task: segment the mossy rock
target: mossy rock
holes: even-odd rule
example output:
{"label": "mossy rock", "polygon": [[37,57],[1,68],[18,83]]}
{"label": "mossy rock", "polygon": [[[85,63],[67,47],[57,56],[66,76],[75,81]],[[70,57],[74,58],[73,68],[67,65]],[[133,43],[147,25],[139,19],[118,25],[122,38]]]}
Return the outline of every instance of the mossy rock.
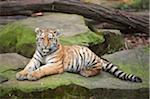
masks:
{"label": "mossy rock", "polygon": [[38,17],[32,17],[15,22],[7,25],[0,29],[0,53],[9,52],[16,52],[27,57],[32,57],[33,54],[35,50],[36,45],[35,44],[35,36],[34,29],[37,27],[50,27],[59,29],[63,34],[62,35],[60,38],[60,42],[64,45],[70,45],[74,44],[87,46],[94,52],[98,55],[100,55],[100,56],[106,53],[112,53],[117,51],[123,46],[123,42],[122,40],[120,30],[118,34],[117,34],[115,30],[115,33],[110,33],[106,35],[105,36],[105,31],[109,31],[114,32],[114,30],[97,31],[100,33],[95,33],[89,30],[87,26],[85,24],[84,18],[81,16],[73,14],[52,13],[44,13],[44,16]]}
{"label": "mossy rock", "polygon": [[29,28],[23,26],[23,25],[16,23],[11,23],[13,24],[9,24],[4,27],[0,32],[0,53],[9,52],[17,52],[22,54],[28,57],[32,56],[30,55],[33,54],[35,48],[33,47],[35,44],[35,35],[33,31],[34,30],[32,30]]}
{"label": "mossy rock", "polygon": [[88,47],[99,56],[101,56],[105,54],[110,54],[116,52],[120,50],[124,47],[124,40],[123,36],[119,30],[111,29],[98,29],[97,32],[99,35],[103,35],[105,40],[103,43],[96,44],[92,45],[92,44]]}
{"label": "mossy rock", "polygon": [[[32,57],[33,54],[35,50],[35,35],[34,30],[24,25],[17,22],[18,23],[14,22],[16,23],[9,24],[4,27],[0,32],[0,53],[9,52],[16,52],[27,57]],[[60,37],[60,40],[62,44],[67,45],[75,44],[79,45],[83,45],[96,44],[103,42],[104,40],[102,35],[98,35],[93,32],[89,31],[72,36],[69,37],[65,36]]]}
{"label": "mossy rock", "polygon": [[[114,54],[103,56],[107,59],[111,61],[115,64],[119,65],[119,66],[123,71],[134,74],[142,78],[143,82],[141,83],[135,83],[127,81],[119,80],[121,79],[116,78],[108,73],[104,72],[103,72],[99,75],[92,77],[86,78],[81,76],[77,74],[69,73],[66,72],[62,74],[53,75],[46,77],[43,78],[37,81],[17,81],[15,77],[16,72],[20,71],[18,66],[13,66],[16,64],[12,62],[12,64],[8,66],[6,62],[6,64],[1,64],[0,62],[0,75],[6,78],[8,78],[8,81],[4,82],[5,83],[0,84],[0,96],[7,98],[7,97],[12,98],[18,97],[22,97],[25,95],[29,94],[34,97],[36,97],[34,93],[36,93],[40,95],[42,95],[38,97],[46,96],[48,92],[48,94],[54,94],[53,92],[58,88],[64,87],[63,90],[67,90],[65,86],[76,85],[80,88],[81,94],[87,96],[85,93],[93,92],[99,94],[99,96],[96,98],[100,98],[101,91],[103,93],[105,90],[105,97],[115,91],[114,95],[118,95],[120,94],[124,96],[125,93],[131,94],[132,98],[129,99],[131,99],[137,97],[135,96],[141,97],[143,96],[148,97],[148,93],[149,81],[148,76],[149,76],[148,72],[149,72],[148,66],[149,68],[148,60],[149,56],[147,51],[149,48],[145,47],[147,48],[141,48],[137,49],[118,52]],[[10,56],[15,59],[16,56],[22,58],[16,54]],[[51,95],[47,95],[50,97],[58,97],[53,95]],[[69,94],[75,94],[75,91],[71,90],[72,93]],[[79,90],[77,89],[73,89],[77,91]],[[141,94],[142,91],[145,94]],[[25,59],[22,56],[23,60]],[[138,98],[136,99],[140,99],[142,98]]]}

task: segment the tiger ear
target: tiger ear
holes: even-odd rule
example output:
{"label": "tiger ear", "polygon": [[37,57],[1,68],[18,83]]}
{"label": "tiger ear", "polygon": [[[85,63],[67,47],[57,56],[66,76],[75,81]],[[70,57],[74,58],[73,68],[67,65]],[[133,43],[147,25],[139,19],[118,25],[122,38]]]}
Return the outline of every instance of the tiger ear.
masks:
{"label": "tiger ear", "polygon": [[38,26],[36,29],[35,27],[35,31],[37,34],[41,33],[41,30]]}

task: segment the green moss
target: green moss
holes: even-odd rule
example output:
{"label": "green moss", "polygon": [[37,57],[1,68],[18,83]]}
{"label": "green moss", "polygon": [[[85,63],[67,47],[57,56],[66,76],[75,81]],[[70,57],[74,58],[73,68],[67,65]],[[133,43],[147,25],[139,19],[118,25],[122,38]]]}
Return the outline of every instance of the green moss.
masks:
{"label": "green moss", "polygon": [[149,53],[150,51],[150,46],[146,46],[144,49],[145,52]]}
{"label": "green moss", "polygon": [[[3,92],[0,95],[1,96],[2,96],[9,93],[10,91],[21,90],[23,92],[30,93],[28,92],[41,91],[51,88],[49,89],[54,89],[60,86],[67,85],[71,84],[72,82],[75,83],[80,83],[84,82],[84,79],[82,78],[85,78],[80,76],[78,75],[70,73],[72,74],[70,74],[66,73],[58,75],[54,75],[50,77],[47,77],[35,82],[27,81],[22,82],[20,81],[15,80],[15,77],[16,71],[8,71],[4,73],[0,73],[2,76],[6,75],[4,76],[9,78],[7,79],[10,79],[9,83],[1,85],[0,86],[0,92]],[[82,79],[83,80],[78,79],[71,79],[72,77],[79,78],[81,77]]]}
{"label": "green moss", "polygon": [[102,35],[99,35],[93,32],[90,31],[86,33],[83,33],[76,35],[72,37],[62,37],[60,38],[60,42],[65,45],[70,45],[74,44],[79,45],[83,45],[88,46],[90,44],[96,44],[101,43],[105,40],[104,39]]}
{"label": "green moss", "polygon": [[[33,30],[33,29],[26,27],[28,26],[23,25],[18,22],[16,23],[14,23],[6,25],[1,31],[0,29],[0,52],[16,52],[27,57],[32,57],[33,54],[35,50],[35,34]],[[84,45],[95,44],[100,43],[104,41],[103,36],[99,35],[96,34],[90,31],[86,33],[81,33],[81,34],[70,37],[62,37],[60,38],[60,42],[65,45],[77,44],[78,45]]]}
{"label": "green moss", "polygon": [[4,27],[0,32],[0,46],[1,44],[0,49],[1,53],[4,52],[14,52],[23,53],[21,54],[26,55],[25,52],[28,52],[26,51],[29,47],[26,48],[25,46],[30,46],[32,43],[32,45],[35,44],[35,38],[34,34],[35,35],[33,31],[32,30],[32,29],[25,27],[25,26],[18,23],[11,23],[13,24],[9,24]]}
{"label": "green moss", "polygon": [[[60,86],[69,85],[73,83],[74,84],[82,86],[89,88],[92,86],[96,86],[96,85],[98,86],[102,84],[99,84],[103,82],[102,79],[105,79],[101,76],[98,76],[87,78],[81,76],[77,74],[70,73],[66,73],[54,75],[47,77],[45,77],[37,81],[17,81],[15,77],[15,75],[17,71],[13,70],[9,70],[7,69],[10,69],[10,67],[14,67],[13,66],[9,66],[9,68],[8,67],[8,66],[3,66],[3,69],[1,65],[0,75],[1,75],[9,79],[10,80],[6,83],[0,84],[0,96],[4,96],[4,95],[12,92],[13,91],[21,91],[27,93],[33,92],[37,92],[49,89],[54,89],[60,87]],[[123,64],[116,61],[114,61],[112,62],[118,64],[119,68],[128,73],[131,73],[136,75],[142,78],[143,79],[143,83],[140,86],[143,88],[148,88],[148,75],[149,77],[148,70],[148,66],[144,69],[148,71],[142,72],[144,71],[142,67],[137,64]],[[119,80],[116,78],[114,78],[114,80]],[[95,84],[93,85],[93,81]],[[135,84],[136,86],[135,82],[133,85]],[[124,80],[123,82],[125,82]],[[130,82],[129,84],[131,84]],[[132,65],[134,66],[131,66]]]}
{"label": "green moss", "polygon": [[113,34],[112,32],[112,34],[110,33],[107,37],[106,39],[108,39],[107,42],[108,46],[106,50],[109,51],[106,53],[113,53],[119,50],[124,47],[124,43],[122,35]]}
{"label": "green moss", "polygon": [[16,28],[12,26],[14,25],[7,25],[7,26],[3,28],[0,32],[0,46],[1,44],[0,49],[2,52],[4,49],[4,52],[11,49],[11,50],[15,50],[16,42],[17,44],[17,39],[16,35],[13,30]]}

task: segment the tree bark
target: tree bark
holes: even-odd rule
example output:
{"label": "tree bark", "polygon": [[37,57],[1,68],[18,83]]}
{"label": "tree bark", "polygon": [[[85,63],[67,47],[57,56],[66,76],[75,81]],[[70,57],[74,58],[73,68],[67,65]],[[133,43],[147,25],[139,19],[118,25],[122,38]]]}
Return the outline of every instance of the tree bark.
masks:
{"label": "tree bark", "polygon": [[127,28],[128,29],[135,30],[135,32],[149,33],[149,19],[145,17],[131,14],[123,11],[117,10],[110,8],[103,7],[99,5],[88,3],[83,3],[78,0],[14,0],[12,1],[1,1],[0,4],[0,14],[1,16],[8,15],[30,15],[33,13],[42,11],[47,12],[51,11],[54,12],[61,12],[65,13],[78,14],[83,16],[87,18],[94,19],[92,20],[99,21],[104,20],[113,23],[118,24]]}

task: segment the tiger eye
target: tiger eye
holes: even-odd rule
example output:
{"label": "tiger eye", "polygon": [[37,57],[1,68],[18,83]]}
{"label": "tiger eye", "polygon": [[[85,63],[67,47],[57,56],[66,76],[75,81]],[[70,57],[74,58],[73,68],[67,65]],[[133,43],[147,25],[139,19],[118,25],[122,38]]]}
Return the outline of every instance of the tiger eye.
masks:
{"label": "tiger eye", "polygon": [[56,31],[53,32],[56,33]]}

